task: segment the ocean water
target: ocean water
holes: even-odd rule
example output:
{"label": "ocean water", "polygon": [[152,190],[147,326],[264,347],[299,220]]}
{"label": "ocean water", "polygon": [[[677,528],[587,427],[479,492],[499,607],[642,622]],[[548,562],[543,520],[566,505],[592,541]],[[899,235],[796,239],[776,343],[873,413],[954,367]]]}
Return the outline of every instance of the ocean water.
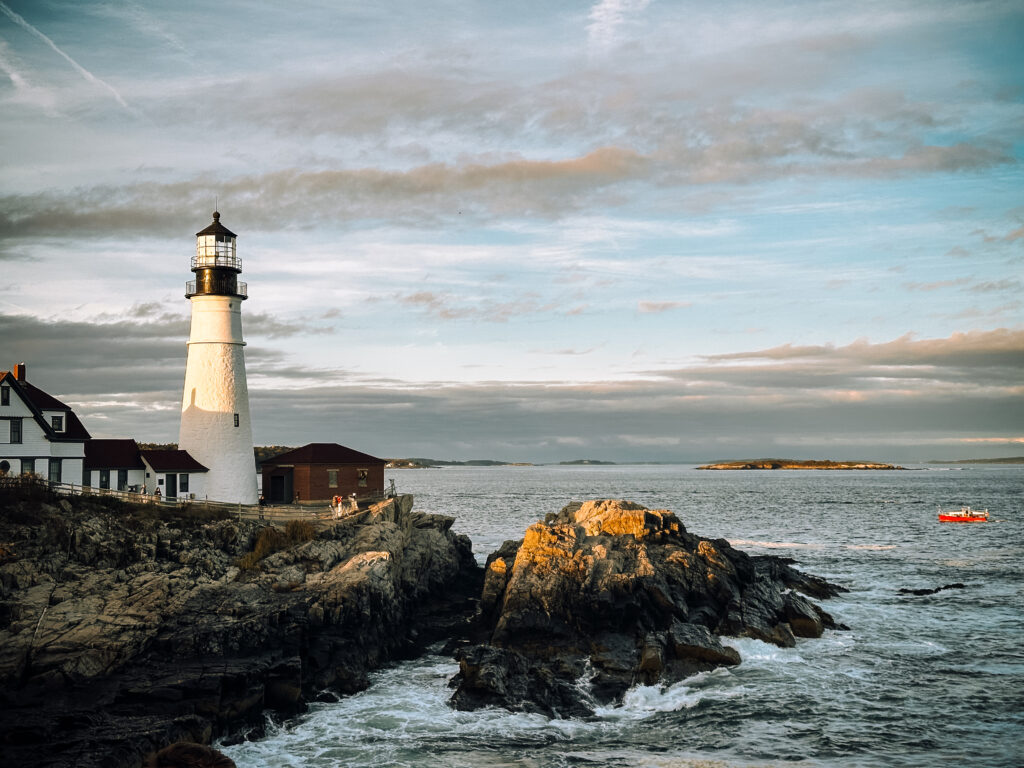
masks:
{"label": "ocean water", "polygon": [[[750,639],[727,639],[742,655],[739,667],[698,675],[670,687],[635,687],[621,705],[605,708],[586,720],[555,720],[492,709],[467,714],[450,710],[448,681],[458,666],[443,655],[431,655],[376,672],[369,690],[334,703],[318,704],[298,719],[271,725],[266,739],[223,748],[241,767],[258,768],[360,766],[450,766],[454,768],[541,768],[547,766],[639,766],[684,768],[976,766],[1018,768],[1024,759],[1024,466],[924,466],[908,472],[848,471],[705,472],[688,465],[461,468],[391,471],[400,492],[415,494],[417,509],[455,516],[455,529],[470,536],[480,561],[505,539],[521,537],[524,527],[574,500],[621,498],[676,512],[689,531],[710,538],[723,537],[752,554],[771,553],[795,558],[799,567],[851,590],[821,605],[848,627],[784,650]],[[938,524],[937,508],[965,504],[991,511],[987,524]],[[923,596],[900,594],[899,588],[934,588],[958,582],[966,586]]]}

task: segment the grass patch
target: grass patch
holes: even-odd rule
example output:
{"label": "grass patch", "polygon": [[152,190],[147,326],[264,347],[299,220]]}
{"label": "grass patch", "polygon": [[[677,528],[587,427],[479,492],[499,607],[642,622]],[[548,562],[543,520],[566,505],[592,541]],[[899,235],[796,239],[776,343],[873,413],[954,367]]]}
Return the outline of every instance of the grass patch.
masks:
{"label": "grass patch", "polygon": [[290,520],[283,531],[273,526],[267,526],[260,530],[252,550],[239,558],[236,562],[237,567],[244,571],[254,570],[262,559],[281,550],[312,540],[316,534],[316,526],[308,520]]}

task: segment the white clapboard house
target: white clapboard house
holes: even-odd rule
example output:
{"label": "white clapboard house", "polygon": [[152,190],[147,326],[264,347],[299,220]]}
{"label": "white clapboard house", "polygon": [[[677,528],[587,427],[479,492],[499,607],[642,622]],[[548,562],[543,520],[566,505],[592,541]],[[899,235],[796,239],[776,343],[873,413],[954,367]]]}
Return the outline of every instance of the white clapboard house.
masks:
{"label": "white clapboard house", "polygon": [[11,475],[32,473],[54,482],[79,484],[83,477],[85,445],[91,436],[73,411],[64,403],[28,382],[25,363],[19,363],[10,371],[0,371],[0,475]]}

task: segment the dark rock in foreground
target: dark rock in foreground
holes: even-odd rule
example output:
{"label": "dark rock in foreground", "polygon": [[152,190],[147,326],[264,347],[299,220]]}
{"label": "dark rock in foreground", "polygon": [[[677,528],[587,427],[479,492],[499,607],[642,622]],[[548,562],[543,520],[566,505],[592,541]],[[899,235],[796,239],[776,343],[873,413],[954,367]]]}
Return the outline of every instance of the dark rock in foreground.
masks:
{"label": "dark rock in foreground", "polygon": [[920,588],[916,589],[902,588],[897,591],[901,594],[911,594],[917,596],[932,595],[944,590],[955,589],[962,589],[966,587],[963,583],[954,583],[934,588]]}
{"label": "dark rock in foreground", "polygon": [[261,732],[266,711],[292,716],[325,690],[348,694],[366,687],[368,671],[452,633],[474,608],[481,581],[468,538],[451,533],[452,518],[413,512],[411,496],[402,496],[340,521],[308,540],[264,557],[252,571],[240,571],[235,562],[252,548],[265,526],[252,520],[210,522],[139,517],[130,510],[104,510],[100,500],[75,499],[0,509],[0,763],[5,767],[138,768],[145,754],[176,740],[208,741],[218,736]]}
{"label": "dark rock in foreground", "polygon": [[793,569],[784,558],[748,555],[731,547],[725,540],[709,540],[687,533],[679,519],[670,511],[654,511],[626,501],[592,501],[571,505],[529,528],[522,542],[508,542],[488,559],[481,608],[487,643],[460,651],[460,673],[452,680],[454,707],[469,710],[491,705],[555,716],[589,715],[596,704],[618,701],[633,684],[673,683],[701,671],[740,663],[738,652],[720,643],[719,636],[752,637],[783,647],[794,646],[797,637],[820,637],[824,629],[839,628],[830,615],[798,593],[824,599],[844,590]]}

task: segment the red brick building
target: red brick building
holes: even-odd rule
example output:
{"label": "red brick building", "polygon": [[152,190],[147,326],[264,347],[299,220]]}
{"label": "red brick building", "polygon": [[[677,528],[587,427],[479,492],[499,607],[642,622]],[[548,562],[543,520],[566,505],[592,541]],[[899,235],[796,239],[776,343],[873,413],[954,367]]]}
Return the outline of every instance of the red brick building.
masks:
{"label": "red brick building", "polygon": [[358,499],[384,496],[384,470],[386,461],[335,443],[312,443],[265,460],[261,467],[263,481],[262,494],[268,503],[291,503],[319,501],[329,502],[335,496],[347,498],[353,495]]}

